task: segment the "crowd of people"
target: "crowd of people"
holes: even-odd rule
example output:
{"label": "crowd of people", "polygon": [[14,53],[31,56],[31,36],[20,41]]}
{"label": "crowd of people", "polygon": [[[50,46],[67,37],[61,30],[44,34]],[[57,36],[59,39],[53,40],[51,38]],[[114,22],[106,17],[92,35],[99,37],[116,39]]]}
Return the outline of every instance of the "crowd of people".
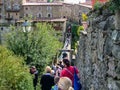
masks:
{"label": "crowd of people", "polygon": [[[77,68],[75,70],[74,68],[76,67],[72,66],[71,67],[70,60],[68,60],[68,56],[67,53],[63,53],[63,60],[58,62],[59,63],[54,64],[50,67],[51,66],[46,66],[44,74],[41,77],[40,82],[41,90],[74,90],[74,73],[76,72],[79,78],[79,72]],[[36,90],[36,86],[38,81],[38,73],[37,69],[33,66],[30,71],[34,76],[33,82],[34,88]],[[69,39],[71,31],[71,26],[68,27],[68,32],[67,36],[68,40],[67,41],[69,45]]]}
{"label": "crowd of people", "polygon": [[[73,81],[74,75],[74,66],[72,66],[70,65],[70,61],[68,59],[64,57],[64,59],[55,65],[54,65],[50,67],[51,66],[46,66],[45,71],[45,72],[41,77],[40,82],[41,90],[74,90],[73,85],[74,79]],[[38,81],[38,72],[37,70],[33,65],[30,70],[31,74],[34,74],[33,85],[34,85],[34,89],[36,90],[36,86]],[[79,73],[78,69],[76,68],[77,75]]]}

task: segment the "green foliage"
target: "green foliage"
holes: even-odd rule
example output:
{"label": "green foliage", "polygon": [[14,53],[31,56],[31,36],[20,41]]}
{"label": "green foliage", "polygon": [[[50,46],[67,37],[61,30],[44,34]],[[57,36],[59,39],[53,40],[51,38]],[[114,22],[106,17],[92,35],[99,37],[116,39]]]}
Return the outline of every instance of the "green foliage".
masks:
{"label": "green foliage", "polygon": [[87,21],[88,17],[85,13],[82,13],[82,19],[83,21]]}
{"label": "green foliage", "polygon": [[32,77],[31,76],[29,72],[29,69],[24,65],[23,58],[15,56],[16,55],[12,55],[14,54],[5,48],[1,46],[0,47],[0,90],[34,90],[33,87]]}
{"label": "green foliage", "polygon": [[77,25],[72,25],[72,49],[75,49],[76,48],[76,44],[75,44],[79,39],[78,30],[79,26]]}
{"label": "green foliage", "polygon": [[52,58],[61,47],[61,44],[55,36],[54,30],[53,30],[52,26],[45,23],[39,23],[38,25],[37,23],[35,30],[28,32],[23,32],[23,28],[22,27],[18,29],[19,28],[11,30],[7,35],[6,42],[7,47],[15,53],[15,54],[23,56],[25,58],[26,64],[31,65],[35,65],[38,69],[39,67],[39,72],[41,72],[46,64],[49,64],[52,60]]}
{"label": "green foliage", "polygon": [[84,30],[84,27],[83,26],[79,26],[77,32],[78,37],[80,35],[80,31]]}
{"label": "green foliage", "polygon": [[59,41],[61,41],[62,36],[63,38],[62,31],[55,31],[55,37],[58,38]]}
{"label": "green foliage", "polygon": [[109,7],[110,5],[110,10],[120,10],[120,0],[110,0],[110,4]]}
{"label": "green foliage", "polygon": [[23,17],[23,20],[32,20],[32,15],[28,14],[30,15],[27,17]]}
{"label": "green foliage", "polygon": [[94,5],[94,9],[97,10],[102,7],[103,4],[101,2],[97,1]]}

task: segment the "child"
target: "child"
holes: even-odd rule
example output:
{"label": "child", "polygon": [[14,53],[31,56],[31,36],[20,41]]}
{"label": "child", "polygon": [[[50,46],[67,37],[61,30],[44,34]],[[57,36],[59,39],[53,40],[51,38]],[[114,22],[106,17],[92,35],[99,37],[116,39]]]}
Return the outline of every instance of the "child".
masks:
{"label": "child", "polygon": [[59,76],[55,76],[54,81],[55,85],[53,86],[52,86],[51,90],[58,90],[58,82],[60,78]]}

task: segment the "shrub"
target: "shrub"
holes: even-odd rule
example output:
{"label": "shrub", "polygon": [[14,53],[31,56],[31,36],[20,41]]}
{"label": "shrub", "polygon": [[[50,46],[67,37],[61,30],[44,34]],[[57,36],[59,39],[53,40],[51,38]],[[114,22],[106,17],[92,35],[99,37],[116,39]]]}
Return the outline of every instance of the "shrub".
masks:
{"label": "shrub", "polygon": [[102,2],[101,4],[98,0],[94,5],[94,9],[97,10],[101,7],[102,7]]}
{"label": "shrub", "polygon": [[88,18],[86,14],[84,13],[82,13],[82,19],[83,21],[87,21]]}
{"label": "shrub", "polygon": [[80,35],[80,31],[84,30],[84,27],[83,26],[79,26],[79,27],[77,31],[77,35]]}
{"label": "shrub", "polygon": [[33,90],[33,85],[32,78],[29,72],[29,69],[24,65],[23,58],[15,56],[12,52],[8,51],[7,49],[0,46],[0,90]]}
{"label": "shrub", "polygon": [[23,32],[22,27],[18,28],[11,28],[14,30],[11,30],[8,34],[7,32],[6,40],[5,40],[7,48],[14,52],[17,55],[23,56],[25,59],[26,64],[29,65],[35,65],[39,71],[41,73],[46,65],[46,64],[50,64],[52,61],[52,57],[56,55],[56,53],[59,49],[60,47],[61,49],[61,43],[57,40],[59,39],[55,36],[55,32],[51,25],[44,23],[38,23],[35,28],[35,29],[28,32]]}
{"label": "shrub", "polygon": [[110,5],[109,6],[110,10],[120,10],[120,0],[109,0]]}

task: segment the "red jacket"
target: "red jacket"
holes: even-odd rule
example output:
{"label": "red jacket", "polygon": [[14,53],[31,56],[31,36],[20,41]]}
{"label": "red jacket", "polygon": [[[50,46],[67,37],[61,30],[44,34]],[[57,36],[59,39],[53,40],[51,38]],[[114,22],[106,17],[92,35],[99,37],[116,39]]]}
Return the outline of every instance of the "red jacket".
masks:
{"label": "red jacket", "polygon": [[[61,72],[60,77],[67,77],[71,79],[72,83],[73,86],[74,77],[73,79],[74,75],[74,66],[70,66],[66,68],[64,68]],[[79,72],[77,68],[76,67],[76,71],[77,75],[78,73]]]}

